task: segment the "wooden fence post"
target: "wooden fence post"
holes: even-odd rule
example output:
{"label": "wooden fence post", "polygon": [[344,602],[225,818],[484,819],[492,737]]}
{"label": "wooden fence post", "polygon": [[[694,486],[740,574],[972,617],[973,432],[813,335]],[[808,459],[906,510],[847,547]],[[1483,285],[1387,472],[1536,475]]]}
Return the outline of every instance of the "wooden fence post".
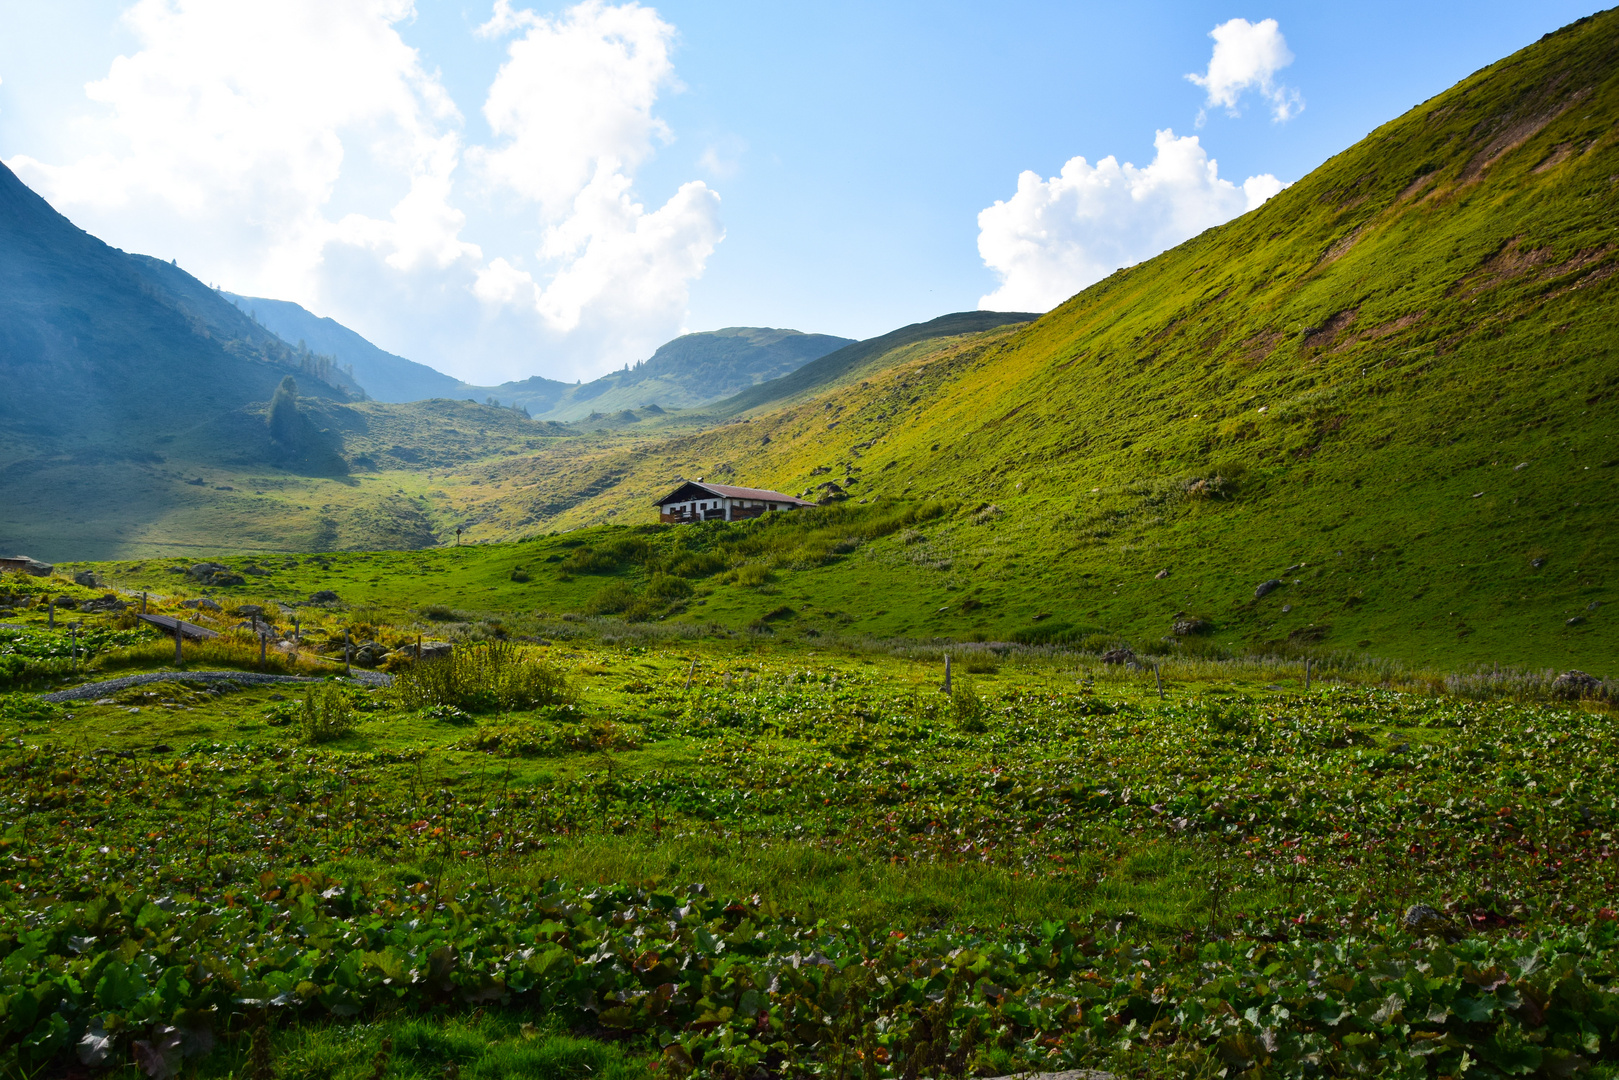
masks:
{"label": "wooden fence post", "polygon": [[183,665],[183,658],[182,645],[183,637],[182,628],[183,624],[180,619],[176,617],[174,626],[175,642],[175,664],[178,668]]}
{"label": "wooden fence post", "polygon": [[351,675],[350,647],[351,643],[349,629],[345,627],[345,633],[344,637],[345,643],[344,647],[345,667],[345,675]]}
{"label": "wooden fence post", "polygon": [[76,673],[77,667],[77,624],[73,624],[70,628],[70,658],[71,670]]}
{"label": "wooden fence post", "polygon": [[1157,689],[1158,697],[1161,701],[1165,699],[1161,677],[1159,662],[1155,660],[1154,665],[1155,680],[1157,685]]}
{"label": "wooden fence post", "polygon": [[952,694],[952,676],[951,659],[949,654],[945,654],[945,675],[944,682],[941,688],[941,692],[948,696]]}
{"label": "wooden fence post", "polygon": [[268,631],[260,633],[260,656],[259,660],[260,670],[263,671],[266,665],[266,654]]}
{"label": "wooden fence post", "polygon": [[147,594],[144,590],[141,596],[141,614],[147,614]]}
{"label": "wooden fence post", "polygon": [[1311,687],[1311,663],[1310,658],[1306,657],[1304,664],[1305,668],[1305,692],[1308,693]]}
{"label": "wooden fence post", "polygon": [[48,628],[54,628],[54,600],[48,601]]}

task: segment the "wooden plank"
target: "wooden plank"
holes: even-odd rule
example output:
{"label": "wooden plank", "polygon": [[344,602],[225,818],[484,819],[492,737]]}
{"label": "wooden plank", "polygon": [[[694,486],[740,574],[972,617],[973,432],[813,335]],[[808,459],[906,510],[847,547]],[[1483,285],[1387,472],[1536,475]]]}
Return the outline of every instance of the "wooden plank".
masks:
{"label": "wooden plank", "polygon": [[182,637],[193,640],[205,640],[219,637],[218,632],[168,616],[153,614],[141,614],[137,617],[171,634],[175,634],[177,626]]}

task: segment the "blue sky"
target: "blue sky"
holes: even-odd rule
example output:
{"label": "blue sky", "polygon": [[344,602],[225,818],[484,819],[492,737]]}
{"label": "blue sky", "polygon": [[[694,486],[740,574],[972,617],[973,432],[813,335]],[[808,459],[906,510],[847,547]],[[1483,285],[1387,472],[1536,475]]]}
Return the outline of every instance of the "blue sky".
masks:
{"label": "blue sky", "polygon": [[[679,330],[767,324],[860,337],[980,303],[1045,308],[1113,265],[1138,259],[1251,205],[1274,189],[1250,176],[1292,182],[1372,129],[1476,70],[1591,10],[1586,3],[1200,3],[673,3],[553,6],[484,0],[123,0],[0,0],[0,156],[79,224],[117,245],[169,258],[224,288],[290,298],[351,325],[384,346],[478,382],[533,374],[585,378],[638,357]],[[1272,87],[1237,86],[1237,116],[1184,76],[1210,70],[1214,28],[1270,20],[1291,61],[1267,71]],[[1200,143],[1162,141],[1183,179],[1153,180],[1156,132]],[[1042,181],[984,223],[980,212],[1013,198],[1025,169]],[[1183,180],[1208,162],[1217,160],[1220,183]],[[1130,216],[1148,186],[1157,201],[1151,219]],[[631,59],[593,47],[629,40]],[[1077,155],[1088,160],[1046,186]],[[1284,92],[1290,117],[1274,119]]]}

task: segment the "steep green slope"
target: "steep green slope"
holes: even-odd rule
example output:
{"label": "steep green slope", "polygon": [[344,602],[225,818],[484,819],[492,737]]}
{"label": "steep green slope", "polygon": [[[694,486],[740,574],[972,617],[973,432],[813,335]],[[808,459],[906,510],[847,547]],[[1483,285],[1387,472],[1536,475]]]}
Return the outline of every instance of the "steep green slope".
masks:
{"label": "steep green slope", "polygon": [[938,339],[982,332],[1006,325],[1031,321],[1039,316],[1028,313],[975,311],[949,314],[923,323],[911,324],[881,336],[849,344],[791,373],[743,391],[704,410],[705,414],[720,419],[733,417],[766,408],[777,407],[842,385],[866,372],[879,369],[897,359],[905,348],[924,344]]}
{"label": "steep green slope", "polygon": [[[1172,635],[1176,622],[1224,644],[1308,644],[1437,661],[1608,665],[1619,640],[1611,578],[1619,548],[1612,532],[1619,431],[1612,412],[1619,379],[1615,272],[1619,258],[1619,13],[1608,12],[1549,36],[1376,131],[1256,211],[1088,289],[1043,319],[975,352],[901,367],[767,418],[643,448],[631,462],[603,463],[586,500],[550,490],[546,505],[568,505],[567,521],[649,519],[640,489],[683,466],[741,462],[736,482],[769,482],[792,491],[825,475],[859,477],[858,497],[936,496],[960,501],[965,511],[926,538],[949,569],[917,603],[940,608],[909,629],[1050,639],[1108,630],[1145,641]],[[963,589],[977,606],[969,619],[948,601]]]}

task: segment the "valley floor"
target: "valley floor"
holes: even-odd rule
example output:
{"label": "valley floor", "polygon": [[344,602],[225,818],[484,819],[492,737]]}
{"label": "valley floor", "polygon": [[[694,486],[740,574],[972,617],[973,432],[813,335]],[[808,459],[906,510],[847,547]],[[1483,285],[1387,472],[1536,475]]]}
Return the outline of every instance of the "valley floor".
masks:
{"label": "valley floor", "polygon": [[[665,623],[419,603],[434,575],[403,582],[404,555],[232,561],[259,592],[320,583],[337,596],[283,610],[149,565],[122,613],[47,612],[37,595],[88,601],[106,589],[20,578],[0,638],[0,805],[3,1052],[16,1072],[137,1063],[150,1074],[318,1076],[681,1075],[981,1075],[1084,1066],[1135,1076],[1616,1074],[1619,954],[1612,837],[1619,822],[1619,726],[1603,686],[1559,704],[1531,681],[1433,683],[1369,666],[1305,668],[1296,660],[1179,655],[1129,666],[1052,648],[904,643],[749,629],[686,635]],[[134,617],[143,602],[221,632],[173,667],[173,645]],[[256,625],[298,647],[265,650],[264,670],[329,678],[310,684],[201,681],[196,671],[260,671]],[[140,671],[169,675],[87,700],[44,703],[39,692]],[[340,679],[345,634],[394,676],[385,688]],[[467,591],[471,572],[490,551],[434,553]],[[448,657],[414,662],[417,639],[452,641]]]}

